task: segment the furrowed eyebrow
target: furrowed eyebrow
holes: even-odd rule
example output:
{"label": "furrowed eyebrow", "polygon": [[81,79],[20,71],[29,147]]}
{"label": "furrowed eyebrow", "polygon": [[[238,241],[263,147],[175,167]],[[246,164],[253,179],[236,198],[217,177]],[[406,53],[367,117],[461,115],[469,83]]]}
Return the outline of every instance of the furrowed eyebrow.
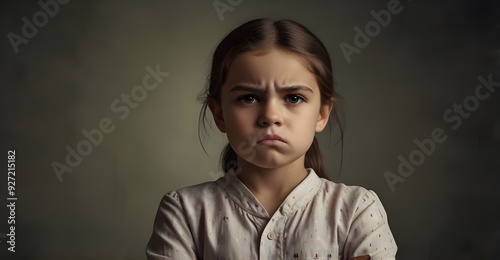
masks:
{"label": "furrowed eyebrow", "polygon": [[[278,87],[278,92],[296,92],[301,90],[303,91],[307,91],[313,93],[314,93],[312,89],[306,86],[302,85],[294,85],[290,86],[286,86],[279,88]],[[232,88],[229,92],[245,91],[248,92],[264,92],[264,90],[258,87],[247,86],[243,85],[237,85]]]}
{"label": "furrowed eyebrow", "polygon": [[314,91],[310,88],[306,86],[302,85],[295,85],[291,86],[286,86],[279,89],[279,91],[288,92],[305,91],[312,93],[314,93]]}

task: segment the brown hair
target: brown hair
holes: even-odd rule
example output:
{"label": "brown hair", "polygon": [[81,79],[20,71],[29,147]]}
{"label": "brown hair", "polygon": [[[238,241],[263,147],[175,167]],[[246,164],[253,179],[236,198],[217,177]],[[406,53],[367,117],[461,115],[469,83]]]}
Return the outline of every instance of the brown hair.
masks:
{"label": "brown hair", "polygon": [[[343,128],[340,121],[338,102],[341,98],[334,88],[334,83],[330,58],[326,48],[320,40],[304,26],[294,21],[285,19],[274,21],[270,19],[255,19],[241,25],[232,31],[218,44],[213,55],[211,70],[204,90],[199,94],[198,99],[203,103],[199,118],[205,131],[206,112],[209,100],[213,100],[220,103],[222,87],[226,79],[229,68],[235,57],[244,52],[276,48],[282,51],[295,56],[314,74],[321,93],[321,104],[325,105],[329,102],[335,102],[332,111],[334,121],[339,122],[340,140],[343,148]],[[318,143],[315,137],[305,156],[304,168],[313,168],[319,177],[329,179]],[[237,157],[235,151],[228,143],[221,154],[222,169],[226,172],[231,169],[237,170]],[[204,148],[199,135],[201,145]]]}

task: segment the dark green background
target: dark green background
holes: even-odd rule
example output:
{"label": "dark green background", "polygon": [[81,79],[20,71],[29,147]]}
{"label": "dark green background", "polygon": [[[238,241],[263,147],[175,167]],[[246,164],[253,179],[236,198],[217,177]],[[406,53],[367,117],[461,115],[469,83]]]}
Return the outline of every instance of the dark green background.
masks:
{"label": "dark green background", "polygon": [[[398,259],[500,259],[500,205],[498,189],[500,182],[500,88],[454,130],[443,119],[444,112],[474,93],[478,76],[493,73],[500,82],[500,7],[493,1],[401,1],[403,12],[392,16],[391,22],[348,64],[339,47],[340,42],[353,43],[355,25],[362,28],[373,18],[369,11],[385,9],[389,1],[256,1],[244,0],[221,20],[210,1],[72,1],[59,7],[59,12],[15,53],[7,37],[9,31],[20,35],[23,15],[31,20],[34,13],[41,10],[36,1],[4,1],[0,2],[1,24],[0,58],[1,114],[1,169],[4,177],[0,176],[0,233],[7,233],[6,187],[7,149],[15,147],[17,154],[16,254],[8,252],[4,237],[0,237],[0,257],[35,259],[145,259],[145,247],[151,233],[154,216],[162,195],[169,190],[213,179],[218,169],[218,155],[226,137],[212,130],[204,139],[209,156],[204,153],[198,141],[197,127],[200,105],[195,99],[205,82],[213,49],[230,30],[251,19],[264,17],[293,19],[305,25],[323,41],[331,54],[338,91],[344,96],[346,123],[343,154],[343,166],[340,172],[341,145],[333,146],[339,137],[338,128],[333,128],[331,142],[327,133],[318,135],[332,180],[375,190],[385,206],[398,247]],[[397,172],[399,154],[406,158],[416,147],[413,141],[431,137],[431,130],[440,127],[449,137],[392,193],[383,175],[385,171]],[[59,182],[51,165],[55,161],[64,163],[67,145],[74,148],[84,137],[81,131],[98,127],[99,121],[106,117],[111,119],[115,127],[81,164]],[[110,109],[111,102],[141,83],[146,67],[157,65],[171,74],[121,121]]]}

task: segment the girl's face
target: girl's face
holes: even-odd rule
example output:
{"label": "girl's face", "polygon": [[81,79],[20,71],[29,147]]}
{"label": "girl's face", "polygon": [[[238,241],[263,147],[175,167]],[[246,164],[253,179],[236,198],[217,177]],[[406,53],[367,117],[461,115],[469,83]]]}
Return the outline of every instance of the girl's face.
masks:
{"label": "girl's face", "polygon": [[209,106],[214,116],[215,121],[220,131],[226,133],[231,146],[238,156],[238,161],[241,166],[241,159],[261,168],[277,168],[293,164],[304,166],[304,157],[312,142],[316,132],[322,131],[327,123],[333,103],[322,106],[320,100],[320,91],[314,75],[295,57],[273,48],[266,52],[246,52],[238,55],[229,68],[227,79],[222,87],[220,104],[214,101],[209,102]]}

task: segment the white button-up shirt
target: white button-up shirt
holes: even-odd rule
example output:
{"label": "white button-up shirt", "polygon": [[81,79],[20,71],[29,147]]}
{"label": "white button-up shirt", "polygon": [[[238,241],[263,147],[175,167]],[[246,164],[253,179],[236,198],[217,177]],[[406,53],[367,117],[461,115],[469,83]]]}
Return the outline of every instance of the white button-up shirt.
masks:
{"label": "white button-up shirt", "polygon": [[377,195],[372,191],[356,186],[348,186],[317,177],[313,169],[307,169],[309,174],[285,199],[273,216],[269,216],[265,209],[232,170],[217,180],[168,192],[162,199],[157,212],[152,235],[146,249],[147,259],[268,259],[272,260],[285,259],[349,259],[356,256],[369,255],[373,259],[395,259],[397,248],[388,224],[386,213]]}

